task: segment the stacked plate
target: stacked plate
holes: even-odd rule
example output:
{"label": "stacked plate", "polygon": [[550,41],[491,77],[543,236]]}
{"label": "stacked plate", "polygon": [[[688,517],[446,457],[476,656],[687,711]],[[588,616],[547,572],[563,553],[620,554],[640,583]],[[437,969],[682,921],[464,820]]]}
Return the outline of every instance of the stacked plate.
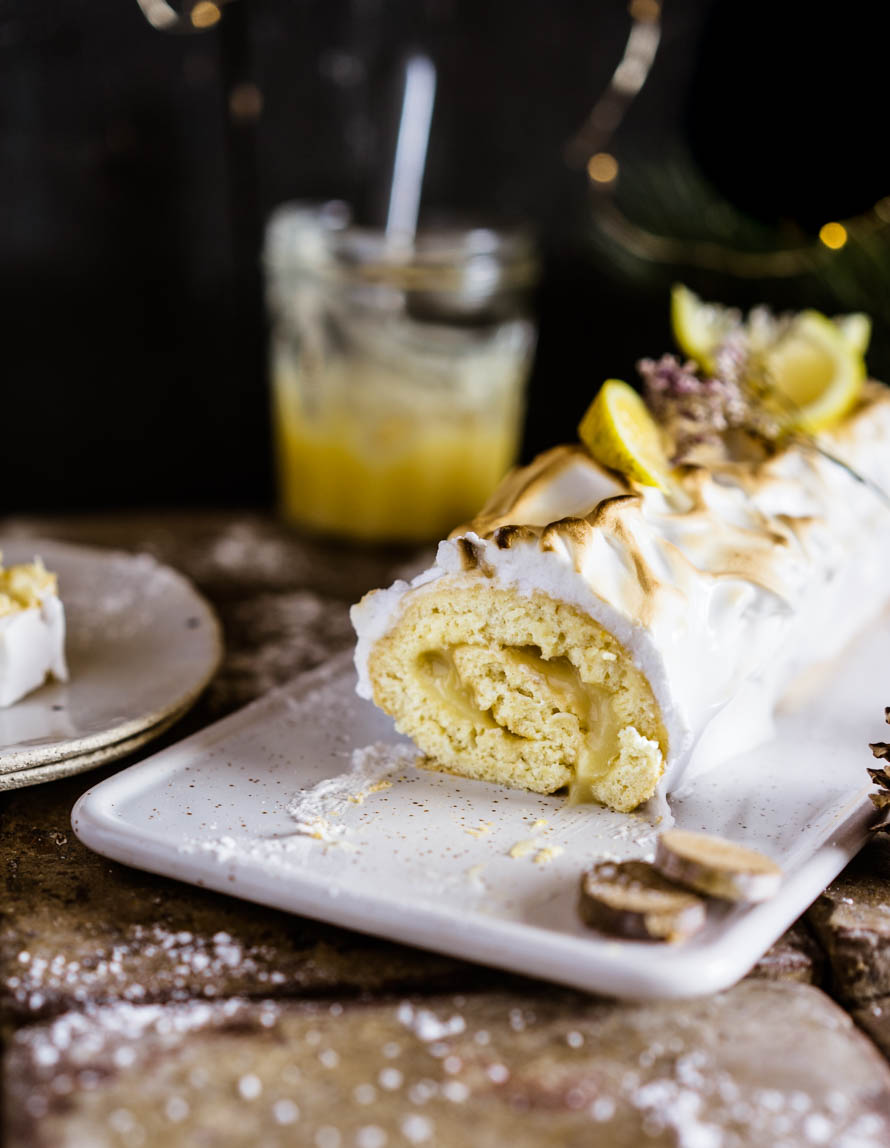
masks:
{"label": "stacked plate", "polygon": [[220,629],[212,609],[184,577],[150,557],[43,540],[0,539],[4,565],[32,561],[36,554],[59,576],[60,595],[66,609],[69,683],[50,683],[10,707],[0,709],[0,791],[67,776],[125,756],[161,734],[193,704],[218,667],[222,650]]}

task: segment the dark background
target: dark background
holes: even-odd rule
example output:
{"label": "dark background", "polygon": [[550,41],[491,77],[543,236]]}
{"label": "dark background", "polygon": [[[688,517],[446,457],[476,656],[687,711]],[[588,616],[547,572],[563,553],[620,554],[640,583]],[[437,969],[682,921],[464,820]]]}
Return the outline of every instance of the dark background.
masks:
{"label": "dark background", "polygon": [[817,14],[809,5],[667,0],[657,64],[613,141],[622,166],[619,200],[641,224],[686,239],[706,235],[755,251],[810,244],[817,254],[792,274],[742,275],[734,265],[699,266],[643,259],[600,232],[583,173],[567,166],[564,149],[605,87],[620,57],[630,23],[624,3],[594,0],[236,0],[213,30],[188,37],[152,30],[133,0],[0,0],[0,303],[2,318],[0,512],[125,506],[272,503],[259,253],[263,220],[273,206],[290,198],[337,196],[353,200],[365,220],[379,220],[391,161],[398,62],[408,47],[423,46],[438,63],[439,85],[423,205],[533,220],[541,237],[545,272],[537,297],[541,335],[530,398],[525,455],[567,435],[604,375],[632,375],[634,358],[668,349],[666,290],[676,277],[725,301],[871,311],[877,319],[871,370],[889,375],[890,251],[880,226],[827,263],[814,236],[827,219],[856,219],[889,193],[884,84],[888,18],[855,1]]}

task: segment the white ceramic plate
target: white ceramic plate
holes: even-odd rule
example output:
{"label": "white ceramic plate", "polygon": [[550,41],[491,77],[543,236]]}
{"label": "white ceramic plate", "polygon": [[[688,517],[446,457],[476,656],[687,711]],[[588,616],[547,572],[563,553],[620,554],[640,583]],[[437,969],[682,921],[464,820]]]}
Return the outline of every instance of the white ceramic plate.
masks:
{"label": "white ceramic plate", "polygon": [[73,811],[73,829],[88,846],[119,861],[266,904],[419,946],[610,995],[641,998],[693,996],[719,990],[743,976],[863,844],[870,818],[867,742],[883,736],[883,705],[890,703],[886,652],[890,643],[890,620],[855,645],[815,695],[779,716],[774,740],[686,783],[671,802],[678,826],[717,833],[767,851],[788,874],[778,896],[761,906],[713,911],[702,933],[680,946],[610,940],[584,929],[575,911],[579,877],[596,859],[651,856],[657,830],[645,816],[620,814],[406,767],[393,774],[388,789],[357,781],[339,809],[321,801],[334,844],[298,833],[287,804],[301,791],[304,816],[307,811],[306,789],[349,768],[352,751],[371,745],[405,746],[386,717],[354,695],[354,671],[344,656],[209,728],[102,783],[82,797]]}
{"label": "white ceramic plate", "polygon": [[156,739],[178,721],[191,707],[187,706],[182,710],[171,713],[156,724],[130,737],[92,751],[67,757],[41,765],[33,766],[11,772],[0,773],[0,791],[15,789],[72,776],[115,761],[130,755]]}
{"label": "white ceramic plate", "polygon": [[76,546],[46,540],[0,540],[5,565],[32,560],[36,553],[59,575],[60,594],[66,609],[67,633],[66,648],[70,677],[67,683],[49,683],[11,706],[0,709],[0,776],[16,774],[21,785],[24,771],[79,757],[83,769],[108,759],[108,747],[132,745],[133,739],[181,713],[196,699],[218,666],[222,648],[219,627],[212,609],[185,578],[149,556]]}

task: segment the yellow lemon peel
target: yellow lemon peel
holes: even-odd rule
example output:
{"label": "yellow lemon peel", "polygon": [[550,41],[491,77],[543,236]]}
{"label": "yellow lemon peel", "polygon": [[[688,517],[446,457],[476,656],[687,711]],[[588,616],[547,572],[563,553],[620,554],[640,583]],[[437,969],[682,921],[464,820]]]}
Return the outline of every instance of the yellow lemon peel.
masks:
{"label": "yellow lemon peel", "polygon": [[663,447],[658,427],[640,396],[624,381],[609,378],[604,384],[588,408],[578,427],[579,436],[591,455],[603,465],[619,472],[630,481],[667,490],[671,487],[670,464]]}

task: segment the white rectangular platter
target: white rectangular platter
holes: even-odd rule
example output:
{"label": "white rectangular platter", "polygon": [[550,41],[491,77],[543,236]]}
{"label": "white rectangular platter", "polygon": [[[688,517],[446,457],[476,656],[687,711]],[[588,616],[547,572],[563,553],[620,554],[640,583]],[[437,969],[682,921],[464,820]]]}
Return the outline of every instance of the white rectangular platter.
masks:
{"label": "white rectangular platter", "polygon": [[[437,951],[592,991],[625,998],[676,998],[718,991],[742,977],[864,843],[873,812],[868,799],[868,742],[883,737],[883,706],[890,703],[890,621],[886,619],[858,641],[808,699],[780,713],[772,741],[687,781],[670,802],[677,826],[712,832],[766,851],[784,867],[787,876],[777,897],[759,906],[712,910],[703,932],[681,945],[608,939],[583,927],[575,908],[582,871],[603,858],[651,857],[658,829],[653,812],[628,815],[415,769],[389,719],[354,694],[354,671],[345,655],[174,746],[98,784],[81,798],[72,813],[73,828],[88,847],[121,862],[267,905]],[[356,758],[380,762],[390,773],[352,774],[346,782],[306,791],[350,769]]]}

